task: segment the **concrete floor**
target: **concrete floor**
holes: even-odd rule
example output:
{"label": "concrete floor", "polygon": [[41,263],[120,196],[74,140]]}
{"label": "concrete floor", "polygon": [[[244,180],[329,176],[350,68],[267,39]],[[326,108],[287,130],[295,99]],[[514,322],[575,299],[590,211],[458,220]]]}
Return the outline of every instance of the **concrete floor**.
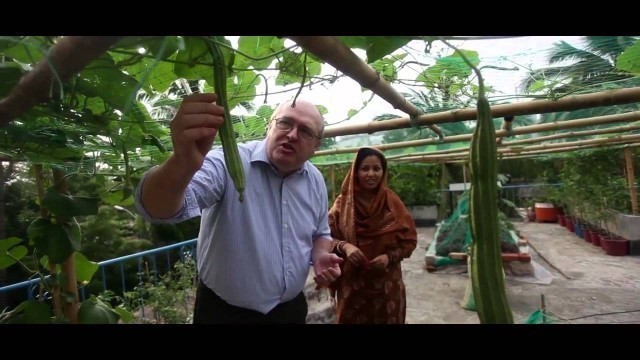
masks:
{"label": "concrete floor", "polygon": [[[553,276],[552,282],[547,285],[526,283],[510,279],[506,280],[507,294],[516,323],[522,323],[531,313],[540,308],[541,294],[545,296],[547,309],[562,319],[571,319],[588,315],[624,311],[639,310],[631,313],[589,317],[570,321],[562,320],[556,323],[640,323],[640,257],[636,256],[617,257],[606,255],[601,248],[584,241],[558,224],[523,223],[516,223],[516,227],[527,240],[550,262],[572,279],[568,279],[555,270],[530,247],[533,261],[547,269]],[[407,324],[452,324],[479,323],[476,312],[464,310],[460,306],[468,279],[467,274],[453,273],[445,269],[430,273],[424,269],[424,258],[427,246],[432,239],[434,228],[419,228],[419,245],[411,257],[403,262],[403,270],[407,291]]]}

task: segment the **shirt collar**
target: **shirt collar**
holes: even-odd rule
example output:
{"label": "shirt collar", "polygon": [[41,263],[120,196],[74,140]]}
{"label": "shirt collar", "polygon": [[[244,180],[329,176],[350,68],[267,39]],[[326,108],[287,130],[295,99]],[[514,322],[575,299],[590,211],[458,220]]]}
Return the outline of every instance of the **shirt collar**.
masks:
{"label": "shirt collar", "polygon": [[[273,165],[268,158],[266,147],[266,139],[262,139],[264,140],[259,141],[255,149],[251,155],[250,162],[263,162],[267,164],[277,171]],[[309,171],[309,161],[305,161],[302,168],[298,169],[294,174],[299,174],[304,171],[308,173]]]}

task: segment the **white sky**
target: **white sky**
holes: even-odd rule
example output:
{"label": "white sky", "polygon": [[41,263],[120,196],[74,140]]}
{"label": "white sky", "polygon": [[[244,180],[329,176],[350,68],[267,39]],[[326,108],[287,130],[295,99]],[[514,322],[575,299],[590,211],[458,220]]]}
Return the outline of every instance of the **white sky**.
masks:
{"label": "white sky", "polygon": [[[559,40],[563,40],[575,46],[580,46],[579,37],[571,37],[534,36],[507,39],[457,41],[452,43],[458,48],[477,51],[480,58],[480,66],[489,65],[511,68],[518,66],[519,71],[503,71],[488,69],[481,69],[486,84],[495,88],[497,92],[491,95],[507,94],[512,95],[516,93],[516,87],[524,79],[529,68],[539,68],[547,65],[545,60],[546,50]],[[325,115],[325,119],[330,125],[347,118],[349,109],[359,109],[371,95],[371,91],[361,92],[359,83],[350,78],[344,77],[327,87],[315,85],[310,91],[306,86],[302,91],[300,97],[311,101],[316,104],[325,106],[329,112]],[[346,122],[339,125],[370,122],[377,114],[390,113],[407,116],[376,95],[372,101],[358,114]],[[428,57],[419,61],[433,65],[435,62],[434,58],[440,50],[443,57],[451,55],[453,51],[440,42],[435,42]],[[269,95],[268,100],[270,104],[280,103],[294,96],[295,90],[284,94]],[[418,73],[407,66],[400,72],[399,77],[407,79],[415,79]],[[275,85],[275,75],[265,74],[269,79],[269,92],[276,91],[284,89]],[[424,43],[415,41],[407,45],[419,52],[423,52]],[[322,74],[331,74],[336,70],[329,65],[323,65]],[[364,58],[364,51],[357,49],[353,52]],[[258,88],[258,93],[264,92],[264,88],[262,84]],[[292,40],[286,40],[285,46],[293,45]],[[394,84],[394,88],[399,91],[404,91],[401,87]],[[258,97],[256,103],[261,101]]]}

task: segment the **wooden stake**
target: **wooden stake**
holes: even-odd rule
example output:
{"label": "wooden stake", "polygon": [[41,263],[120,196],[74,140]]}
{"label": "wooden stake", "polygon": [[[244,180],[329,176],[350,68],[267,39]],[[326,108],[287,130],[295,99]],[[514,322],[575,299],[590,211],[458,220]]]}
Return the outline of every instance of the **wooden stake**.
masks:
{"label": "wooden stake", "polygon": [[638,214],[638,206],[636,190],[635,186],[633,158],[632,149],[630,148],[625,148],[624,151],[626,166],[627,177],[630,195],[631,196],[632,212],[633,216]]}
{"label": "wooden stake", "polygon": [[[79,300],[77,282],[75,260],[75,250],[61,265],[61,273],[64,278],[64,283],[63,288],[65,292],[71,295],[72,299],[63,303],[63,311],[67,319],[73,324],[77,324],[78,320]],[[52,169],[53,181],[55,185],[55,190],[64,195],[69,194],[64,171],[57,169]],[[69,220],[61,216],[57,216],[56,221],[60,224],[68,224]]]}
{"label": "wooden stake", "polygon": [[332,202],[335,201],[336,197],[336,192],[335,173],[335,165],[331,165],[329,170],[331,185],[332,185],[331,194]]}
{"label": "wooden stake", "polygon": [[467,190],[467,165],[468,164],[464,163],[462,165],[463,172],[463,176],[464,190]]}

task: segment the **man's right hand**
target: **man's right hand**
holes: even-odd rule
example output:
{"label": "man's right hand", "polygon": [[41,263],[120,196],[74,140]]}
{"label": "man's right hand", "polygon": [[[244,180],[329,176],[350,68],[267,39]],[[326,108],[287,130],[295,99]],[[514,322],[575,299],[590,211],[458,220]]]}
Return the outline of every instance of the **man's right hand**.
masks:
{"label": "man's right hand", "polygon": [[187,172],[194,173],[200,169],[208,152],[209,152],[219,128],[222,124],[224,120],[224,108],[214,103],[217,99],[217,95],[213,93],[200,93],[186,96],[183,100],[177,112],[170,125],[174,156],[178,162]]}

